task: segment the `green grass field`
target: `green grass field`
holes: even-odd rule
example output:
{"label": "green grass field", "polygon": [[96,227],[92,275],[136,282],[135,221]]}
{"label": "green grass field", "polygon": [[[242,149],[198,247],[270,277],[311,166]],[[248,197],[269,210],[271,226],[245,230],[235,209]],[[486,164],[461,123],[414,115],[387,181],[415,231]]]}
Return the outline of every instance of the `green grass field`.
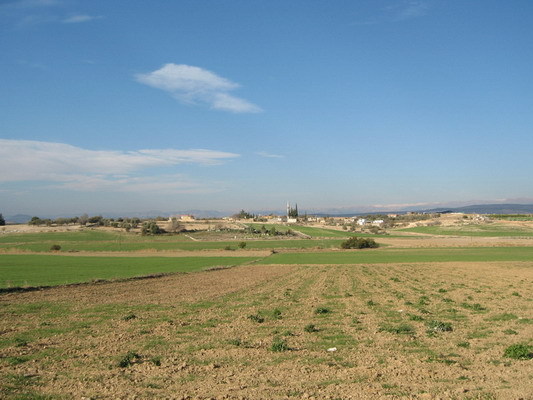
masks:
{"label": "green grass field", "polygon": [[298,253],[284,253],[274,254],[257,262],[259,264],[360,264],[393,263],[436,262],[450,262],[454,261],[465,262],[502,261],[533,261],[533,247],[479,247],[477,248],[436,248],[414,249],[377,249],[330,252]]}
{"label": "green grass field", "polygon": [[96,280],[104,280],[128,278],[162,273],[189,272],[200,270],[208,267],[237,265],[252,261],[254,257],[182,257],[178,258],[162,257],[90,257],[78,256],[74,257],[47,255],[0,255],[0,288],[32,286],[49,286],[85,282]]}
{"label": "green grass field", "polygon": [[277,240],[245,240],[223,241],[174,241],[170,240],[166,242],[159,240],[152,240],[148,237],[145,241],[131,242],[119,240],[101,241],[51,241],[19,243],[16,242],[0,244],[0,249],[9,249],[22,250],[36,252],[50,252],[50,247],[54,244],[60,244],[62,252],[85,251],[130,251],[153,250],[161,251],[184,250],[223,250],[228,246],[233,249],[237,249],[240,242],[245,241],[247,249],[302,249],[318,247],[325,248],[339,247],[342,239],[299,239]]}
{"label": "green grass field", "polygon": [[507,225],[492,224],[488,225],[483,225],[471,224],[473,225],[455,226],[424,226],[404,229],[400,229],[397,231],[409,232],[413,232],[425,234],[438,235],[467,236],[492,237],[529,237],[533,236],[533,230],[520,227],[510,227]]}

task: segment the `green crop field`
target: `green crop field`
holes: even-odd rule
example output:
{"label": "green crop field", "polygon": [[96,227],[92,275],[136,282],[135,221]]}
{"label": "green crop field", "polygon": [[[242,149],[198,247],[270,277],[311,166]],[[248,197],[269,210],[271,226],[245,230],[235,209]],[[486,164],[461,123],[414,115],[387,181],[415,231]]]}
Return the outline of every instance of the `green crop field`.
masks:
{"label": "green crop field", "polygon": [[438,262],[461,261],[465,262],[486,261],[533,261],[533,247],[479,247],[477,248],[434,248],[412,249],[378,249],[326,252],[300,253],[284,253],[274,254],[257,262],[259,264],[358,264],[391,263]]}
{"label": "green crop field", "polygon": [[0,249],[11,249],[36,252],[48,252],[53,244],[57,244],[61,246],[61,251],[69,252],[80,251],[130,251],[153,250],[161,251],[196,250],[223,250],[228,247],[232,249],[237,249],[240,242],[246,242],[246,249],[301,249],[317,247],[327,248],[338,247],[342,240],[338,239],[317,239],[255,240],[211,241],[173,241],[169,235],[166,242],[161,240],[163,238],[144,237],[144,241],[111,240],[107,241],[64,241],[18,242],[0,243]]}
{"label": "green crop field", "polygon": [[254,257],[181,257],[177,258],[165,257],[99,257],[40,255],[0,255],[0,288],[28,286],[49,286],[93,281],[136,277],[154,274],[197,271],[208,267],[237,265],[252,261]]}
{"label": "green crop field", "polygon": [[398,231],[420,233],[424,234],[439,235],[467,236],[490,237],[529,237],[533,236],[533,230],[520,227],[511,227],[507,225],[492,224],[486,225],[471,224],[473,225],[455,226],[424,226],[411,228],[401,229]]}

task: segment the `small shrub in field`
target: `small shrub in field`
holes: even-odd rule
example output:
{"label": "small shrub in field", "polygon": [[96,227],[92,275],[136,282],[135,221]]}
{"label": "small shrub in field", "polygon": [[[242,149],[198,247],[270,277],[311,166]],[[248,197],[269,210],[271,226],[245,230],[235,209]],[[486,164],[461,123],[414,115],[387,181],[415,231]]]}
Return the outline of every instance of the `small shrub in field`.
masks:
{"label": "small shrub in field", "polygon": [[428,322],[427,326],[429,331],[438,332],[449,332],[453,331],[453,328],[451,323],[443,322],[434,320],[429,322]]}
{"label": "small shrub in field", "polygon": [[274,309],[272,312],[272,317],[275,319],[283,319],[281,310],[277,309]]}
{"label": "small shrub in field", "polygon": [[244,249],[246,247],[247,243],[243,241],[244,242],[240,242],[238,245],[239,248]]}
{"label": "small shrub in field", "polygon": [[161,366],[161,357],[159,356],[155,356],[150,359],[150,362],[153,362],[151,363],[157,366]]}
{"label": "small shrub in field", "polygon": [[533,359],[533,347],[525,344],[516,344],[510,346],[506,348],[504,352],[504,356],[515,359]]}
{"label": "small shrub in field", "polygon": [[410,320],[415,321],[423,321],[424,319],[423,317],[415,314],[408,314]]}
{"label": "small shrub in field", "polygon": [[518,333],[518,332],[512,329],[507,329],[503,331],[504,334],[509,335],[517,335]]}
{"label": "small shrub in field", "polygon": [[232,247],[228,245],[224,247],[224,250],[229,251],[234,250],[231,248]]}
{"label": "small shrub in field", "polygon": [[379,247],[379,244],[374,241],[375,240],[368,238],[364,238],[352,237],[341,243],[341,248],[344,249],[356,249],[371,248],[375,248]]}
{"label": "small shrub in field", "polygon": [[310,333],[318,332],[318,328],[313,324],[309,324],[304,327],[304,331]]}
{"label": "small shrub in field", "polygon": [[378,304],[379,303],[377,303],[372,300],[368,300],[366,304],[369,306],[374,306]]}
{"label": "small shrub in field", "polygon": [[456,345],[459,347],[466,348],[470,348],[470,343],[468,342],[461,342]]}
{"label": "small shrub in field", "polygon": [[260,314],[256,314],[254,315],[249,315],[248,318],[249,319],[254,322],[259,323],[263,323],[264,321],[264,316],[263,318]]}
{"label": "small shrub in field", "polygon": [[332,311],[328,308],[324,307],[319,307],[315,309],[315,314],[326,314],[331,312]]}
{"label": "small shrub in field", "polygon": [[125,368],[130,366],[135,363],[140,362],[142,356],[132,351],[130,351],[119,361],[118,366],[121,368]]}
{"label": "small shrub in field", "polygon": [[61,250],[61,246],[57,244],[55,244],[50,247],[50,251],[59,251]]}
{"label": "small shrub in field", "polygon": [[286,341],[280,338],[274,338],[273,342],[271,346],[270,350],[274,352],[282,352],[290,350],[290,349]]}
{"label": "small shrub in field", "polygon": [[125,321],[127,321],[137,318],[136,314],[130,313],[123,317],[124,322]]}

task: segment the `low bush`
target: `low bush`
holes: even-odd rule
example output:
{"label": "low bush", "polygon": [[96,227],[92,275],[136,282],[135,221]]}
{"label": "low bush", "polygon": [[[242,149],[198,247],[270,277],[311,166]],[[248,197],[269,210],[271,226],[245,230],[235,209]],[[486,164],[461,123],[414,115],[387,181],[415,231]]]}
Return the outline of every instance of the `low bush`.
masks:
{"label": "low bush", "polygon": [[366,238],[352,237],[341,243],[341,248],[344,249],[355,249],[372,248],[376,248],[380,245],[373,240],[374,239]]}

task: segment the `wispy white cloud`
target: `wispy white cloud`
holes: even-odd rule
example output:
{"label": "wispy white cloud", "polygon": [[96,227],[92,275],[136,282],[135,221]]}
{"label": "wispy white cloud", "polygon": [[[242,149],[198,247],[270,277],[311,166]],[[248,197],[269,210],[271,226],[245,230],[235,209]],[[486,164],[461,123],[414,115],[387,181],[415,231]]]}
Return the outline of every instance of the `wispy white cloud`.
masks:
{"label": "wispy white cloud", "polygon": [[62,143],[0,139],[0,182],[38,181],[45,182],[55,182],[56,186],[76,190],[105,190],[109,189],[127,191],[154,188],[183,191],[205,189],[205,187],[188,180],[183,175],[150,175],[149,168],[170,167],[182,164],[215,165],[240,156],[238,154],[204,149],[181,150],[177,149],[146,149],[133,151],[90,150]]}
{"label": "wispy white cloud", "polygon": [[256,152],[256,154],[262,157],[269,158],[284,158],[284,156],[282,155],[272,154],[267,152],[261,151],[260,152]]}
{"label": "wispy white cloud", "polygon": [[373,25],[382,23],[401,22],[425,16],[430,11],[432,4],[432,0],[397,0],[399,1],[390,2],[387,6],[375,11],[375,14],[364,20],[355,22],[354,25]]}
{"label": "wispy white cloud", "polygon": [[63,23],[72,24],[77,23],[81,23],[91,21],[93,20],[102,18],[102,16],[93,16],[85,14],[77,14],[66,18],[62,20]]}
{"label": "wispy white cloud", "polygon": [[229,94],[228,92],[237,89],[240,85],[207,70],[199,67],[180,64],[169,63],[157,70],[148,73],[134,75],[137,81],[146,85],[169,92],[177,99],[186,104],[207,104],[210,108],[238,113],[252,113],[262,111],[260,107],[241,98]]}
{"label": "wispy white cloud", "polygon": [[397,21],[402,21],[420,17],[426,15],[429,10],[430,6],[427,0],[408,0],[410,1],[403,2],[390,7],[386,10],[390,13],[391,18]]}

